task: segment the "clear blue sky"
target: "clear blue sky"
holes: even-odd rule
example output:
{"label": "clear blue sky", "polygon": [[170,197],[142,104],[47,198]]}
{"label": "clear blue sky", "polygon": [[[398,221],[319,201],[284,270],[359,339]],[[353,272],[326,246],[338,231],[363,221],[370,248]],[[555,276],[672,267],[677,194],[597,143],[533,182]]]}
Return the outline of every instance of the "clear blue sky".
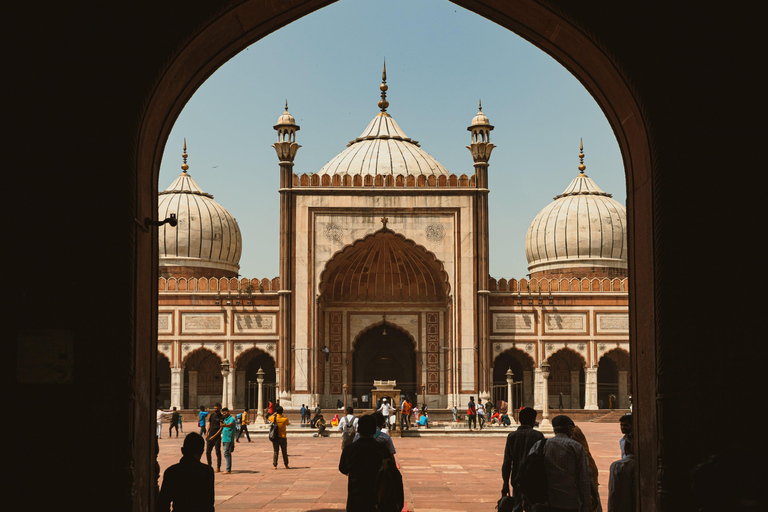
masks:
{"label": "clear blue sky", "polygon": [[271,145],[277,140],[273,127],[286,102],[301,128],[296,137],[300,146],[293,170],[298,173],[316,172],[357,137],[378,112],[382,64],[386,57],[389,110],[404,132],[454,174],[473,172],[467,127],[476,113],[479,99],[494,128],[490,140],[496,145],[490,161],[490,268],[493,278],[520,278],[526,275],[525,236],[530,222],[578,173],[579,139],[584,138],[586,172],[604,190],[624,205],[626,193],[623,165],[616,139],[599,106],[578,81],[553,59],[514,33],[444,0],[343,0],[295,22],[252,45],[223,66],[203,84],[183,110],[170,135],[160,171],[159,190],[165,189],[180,172],[183,139],[187,137],[189,173],[197,183],[237,218],[244,239],[240,274],[248,278],[278,276],[279,231],[278,159]]}

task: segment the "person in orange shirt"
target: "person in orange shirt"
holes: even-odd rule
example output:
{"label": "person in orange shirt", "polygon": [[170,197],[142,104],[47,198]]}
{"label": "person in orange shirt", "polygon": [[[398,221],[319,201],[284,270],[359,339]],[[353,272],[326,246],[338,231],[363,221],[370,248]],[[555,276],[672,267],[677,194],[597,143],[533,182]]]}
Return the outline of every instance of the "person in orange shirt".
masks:
{"label": "person in orange shirt", "polygon": [[287,433],[286,428],[289,423],[288,417],[283,416],[283,407],[278,405],[275,408],[275,413],[269,417],[269,421],[278,424],[278,437],[273,443],[273,465],[274,469],[277,469],[278,456],[280,450],[282,450],[283,463],[286,469],[289,469],[289,460],[287,452]]}

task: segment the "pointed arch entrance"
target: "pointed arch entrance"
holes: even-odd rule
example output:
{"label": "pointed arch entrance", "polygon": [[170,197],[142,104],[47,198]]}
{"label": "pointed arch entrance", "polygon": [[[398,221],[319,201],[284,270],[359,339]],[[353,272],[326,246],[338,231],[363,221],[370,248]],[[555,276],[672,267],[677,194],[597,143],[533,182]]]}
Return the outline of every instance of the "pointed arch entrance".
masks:
{"label": "pointed arch entrance", "polygon": [[441,355],[440,344],[450,309],[450,289],[448,276],[439,260],[423,247],[386,227],[386,219],[382,219],[383,228],[343,248],[328,261],[320,277],[318,311],[321,346],[319,350],[327,349],[327,364],[319,359],[317,372],[327,383],[326,395],[332,395],[332,402],[346,390],[362,405],[364,395],[370,395],[374,380],[395,380],[399,389],[404,392],[438,395],[445,389],[445,379],[441,372]]}
{"label": "pointed arch entrance", "polygon": [[189,408],[197,408],[201,406],[211,407],[216,403],[222,401],[223,385],[223,379],[221,365],[221,358],[216,354],[206,349],[198,349],[187,356],[184,361],[184,381],[185,385],[183,403]]}
{"label": "pointed arch entrance", "polygon": [[401,393],[407,395],[415,395],[417,391],[417,365],[416,354],[413,341],[409,335],[392,324],[382,323],[362,333],[354,343],[352,363],[352,388],[353,396],[358,398],[360,404],[363,395],[370,395],[374,380],[395,380]]}

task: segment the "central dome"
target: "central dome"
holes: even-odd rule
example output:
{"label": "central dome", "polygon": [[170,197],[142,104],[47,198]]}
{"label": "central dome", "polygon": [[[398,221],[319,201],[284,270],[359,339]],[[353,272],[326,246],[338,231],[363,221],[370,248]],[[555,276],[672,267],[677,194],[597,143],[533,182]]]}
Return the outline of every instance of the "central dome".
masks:
{"label": "central dome", "polygon": [[387,112],[380,112],[359,137],[349,143],[347,148],[332,159],[319,171],[320,175],[326,174],[373,175],[434,176],[449,175],[448,171],[436,160],[421,148],[417,141],[408,138],[392,117]]}

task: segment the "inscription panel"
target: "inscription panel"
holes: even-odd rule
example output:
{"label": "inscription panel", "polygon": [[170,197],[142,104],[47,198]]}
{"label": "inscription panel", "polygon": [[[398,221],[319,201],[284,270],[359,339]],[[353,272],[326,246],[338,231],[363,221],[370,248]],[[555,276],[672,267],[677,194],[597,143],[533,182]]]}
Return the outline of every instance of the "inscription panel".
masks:
{"label": "inscription panel", "polygon": [[224,329],[224,316],[220,313],[193,313],[195,314],[187,313],[182,314],[182,333],[223,333]]}
{"label": "inscription panel", "polygon": [[275,333],[276,315],[272,314],[246,313],[235,313],[234,318],[234,329],[235,333]]}
{"label": "inscription panel", "polygon": [[170,334],[173,332],[172,325],[172,313],[158,313],[158,333],[165,333]]}
{"label": "inscription panel", "polygon": [[629,318],[627,313],[598,313],[596,316],[596,329],[598,333],[602,332],[607,333],[629,333]]}
{"label": "inscription panel", "polygon": [[535,333],[535,321],[533,313],[497,313],[493,315],[493,331],[504,333]]}
{"label": "inscription panel", "polygon": [[545,314],[544,323],[545,332],[566,333],[586,333],[587,319],[586,314],[571,314],[550,313]]}

